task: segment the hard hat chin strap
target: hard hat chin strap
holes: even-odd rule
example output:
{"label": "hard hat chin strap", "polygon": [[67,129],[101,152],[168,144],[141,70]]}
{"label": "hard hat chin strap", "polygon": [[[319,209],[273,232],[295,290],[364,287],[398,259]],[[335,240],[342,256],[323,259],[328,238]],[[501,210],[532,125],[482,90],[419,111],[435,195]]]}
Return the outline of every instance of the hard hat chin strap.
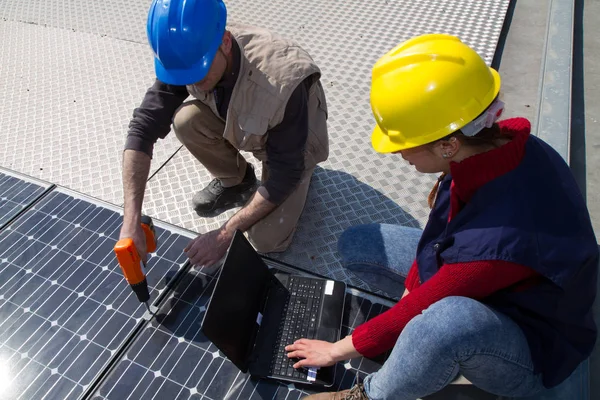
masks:
{"label": "hard hat chin strap", "polygon": [[469,123],[459,130],[466,136],[470,136],[471,137],[476,135],[485,128],[491,128],[493,125],[503,113],[505,104],[499,100],[495,100],[487,109],[487,110],[474,120]]}

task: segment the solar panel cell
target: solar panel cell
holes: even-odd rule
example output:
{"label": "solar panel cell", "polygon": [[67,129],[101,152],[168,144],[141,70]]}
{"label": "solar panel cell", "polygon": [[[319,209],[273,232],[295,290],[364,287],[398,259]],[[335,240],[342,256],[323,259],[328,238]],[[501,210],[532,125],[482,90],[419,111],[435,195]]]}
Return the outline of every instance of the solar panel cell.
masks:
{"label": "solar panel cell", "polygon": [[0,169],[0,229],[24,209],[34,203],[51,185],[41,182],[36,181],[18,174]]}

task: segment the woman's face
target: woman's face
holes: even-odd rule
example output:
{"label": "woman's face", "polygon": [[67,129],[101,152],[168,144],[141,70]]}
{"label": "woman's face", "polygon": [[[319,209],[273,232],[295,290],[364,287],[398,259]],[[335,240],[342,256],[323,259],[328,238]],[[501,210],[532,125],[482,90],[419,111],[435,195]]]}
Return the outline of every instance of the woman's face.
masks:
{"label": "woman's face", "polygon": [[433,174],[441,172],[446,172],[449,167],[448,161],[440,155],[438,151],[435,150],[436,144],[426,144],[424,145],[405,150],[400,150],[399,152],[403,159],[404,159],[414,166],[416,170],[425,174]]}
{"label": "woman's face", "polygon": [[458,141],[454,138],[449,141],[440,141],[433,143],[424,145],[409,149],[399,151],[402,158],[410,163],[418,171],[422,173],[432,173],[449,172],[449,161],[454,157],[458,150],[456,145]]}

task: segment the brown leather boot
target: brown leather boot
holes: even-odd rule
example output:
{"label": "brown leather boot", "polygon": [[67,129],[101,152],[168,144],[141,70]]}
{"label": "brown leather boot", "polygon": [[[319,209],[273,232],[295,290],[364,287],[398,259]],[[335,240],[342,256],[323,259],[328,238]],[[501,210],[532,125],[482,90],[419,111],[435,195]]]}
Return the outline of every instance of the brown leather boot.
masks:
{"label": "brown leather boot", "polygon": [[364,391],[363,384],[357,384],[350,389],[339,392],[332,392],[320,393],[308,396],[303,398],[302,400],[369,400],[367,396]]}

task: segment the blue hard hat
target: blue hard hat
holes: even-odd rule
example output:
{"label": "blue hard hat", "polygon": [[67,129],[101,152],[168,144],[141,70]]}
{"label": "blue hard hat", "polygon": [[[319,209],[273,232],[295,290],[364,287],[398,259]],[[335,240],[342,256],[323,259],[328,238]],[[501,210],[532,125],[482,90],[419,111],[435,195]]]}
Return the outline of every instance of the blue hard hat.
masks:
{"label": "blue hard hat", "polygon": [[222,38],[225,31],[227,13],[225,5],[222,0],[153,0],[148,14],[147,25],[147,36],[155,57],[155,70],[157,78],[164,83],[175,85],[183,85],[192,84],[200,81],[205,77],[222,42]]}

